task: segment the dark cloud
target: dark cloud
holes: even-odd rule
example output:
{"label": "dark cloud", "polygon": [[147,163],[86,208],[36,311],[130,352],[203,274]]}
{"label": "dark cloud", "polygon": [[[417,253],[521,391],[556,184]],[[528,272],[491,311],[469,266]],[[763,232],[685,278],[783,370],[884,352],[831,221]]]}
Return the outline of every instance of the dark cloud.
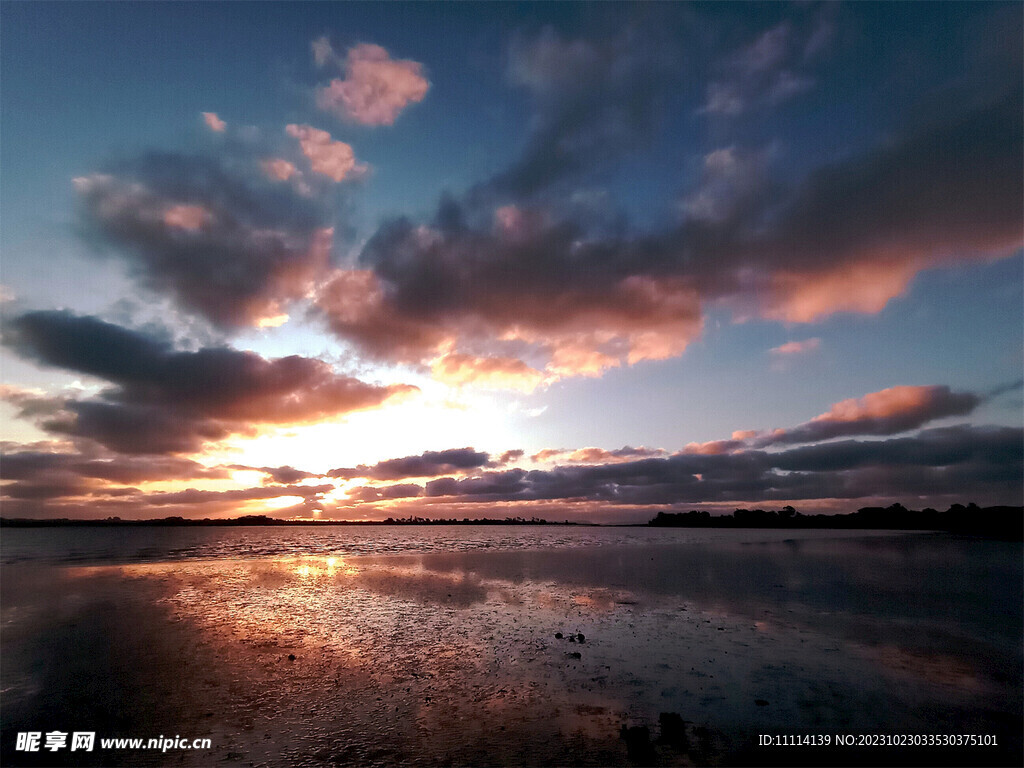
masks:
{"label": "dark cloud", "polygon": [[504,451],[499,457],[491,462],[496,466],[502,466],[518,460],[524,455],[525,451],[522,449],[514,449],[512,450]]}
{"label": "dark cloud", "polygon": [[78,477],[124,484],[151,481],[201,479],[223,479],[229,476],[226,468],[217,467],[209,468],[188,458],[167,456],[118,456],[99,459],[86,457],[80,454],[33,451],[4,452],[0,474],[4,480],[20,480],[35,479],[52,472],[64,472]]}
{"label": "dark cloud", "polygon": [[1024,106],[1018,86],[965,101],[948,100],[925,119],[913,119],[861,154],[812,172],[788,187],[765,178],[767,157],[732,147],[708,154],[708,175],[683,199],[684,221],[650,235],[600,233],[559,213],[556,206],[523,199],[493,210],[493,222],[480,223],[468,204],[444,198],[431,225],[399,219],[385,223],[363,248],[359,269],[338,273],[319,295],[318,308],[332,330],[370,355],[396,360],[437,363],[443,355],[472,363],[458,366],[460,377],[492,375],[496,366],[511,376],[517,359],[535,384],[542,376],[597,375],[611,367],[678,355],[701,331],[703,302],[722,301],[740,317],[760,316],[792,322],[811,322],[841,311],[875,313],[904,291],[920,271],[958,263],[1004,258],[1021,247],[1024,215]]}
{"label": "dark cloud", "polygon": [[423,487],[417,484],[405,483],[399,483],[386,486],[361,486],[348,490],[346,494],[350,500],[358,502],[370,502],[418,497],[423,495]]}
{"label": "dark cloud", "polygon": [[489,454],[468,447],[438,451],[428,451],[418,455],[381,461],[372,466],[362,465],[352,468],[339,468],[329,471],[326,476],[344,479],[360,477],[378,480],[394,480],[412,477],[432,477],[447,473],[480,468],[489,464]]}
{"label": "dark cloud", "polygon": [[302,480],[319,477],[319,475],[294,468],[290,466],[270,467],[249,467],[241,465],[231,465],[230,469],[246,471],[256,471],[265,474],[271,482],[283,485],[289,485],[297,483]]}
{"label": "dark cloud", "polygon": [[229,502],[233,503],[290,496],[297,496],[308,500],[317,498],[323,494],[334,490],[335,486],[331,484],[324,484],[315,486],[303,485],[275,486],[263,486],[252,488],[223,491],[214,491],[191,489],[175,492],[146,494],[139,499],[142,505],[157,507],[169,505],[187,505]]}
{"label": "dark cloud", "polygon": [[380,405],[386,398],[412,389],[404,386],[376,386],[339,374],[323,361],[295,356],[273,359],[225,347],[186,352],[173,350],[168,342],[87,316],[77,316],[60,310],[25,313],[8,323],[3,342],[28,359],[103,379],[114,385],[92,400],[65,400],[62,410],[41,423],[51,432],[93,439],[112,450],[125,453],[172,453],[198,450],[204,442],[222,439],[229,434],[250,431],[255,425],[316,422],[347,412]]}
{"label": "dark cloud", "polygon": [[133,496],[139,493],[137,489],[114,486],[149,481],[220,479],[228,477],[227,470],[219,467],[208,468],[201,464],[185,458],[160,456],[106,456],[98,458],[82,453],[29,450],[10,450],[6,445],[0,468],[0,477],[5,483],[0,489],[0,496],[8,500],[33,500],[41,502],[87,496]]}
{"label": "dark cloud", "polygon": [[4,516],[48,518],[68,517],[85,519],[117,516],[129,519],[159,518],[176,516],[191,517],[235,517],[246,514],[266,514],[267,510],[259,502],[295,496],[299,501],[291,506],[274,508],[273,515],[282,517],[309,516],[322,507],[322,496],[335,489],[331,484],[270,486],[214,491],[191,488],[181,491],[153,493],[143,493],[138,488],[75,486],[47,481],[38,483],[13,483],[3,486]]}
{"label": "dark cloud", "polygon": [[475,190],[476,195],[510,196],[516,199],[533,196],[565,178],[595,171],[612,159],[628,154],[654,135],[666,94],[678,83],[679,53],[654,24],[630,24],[616,35],[602,40],[564,39],[550,27],[534,38],[516,37],[509,52],[509,79],[513,84],[527,89],[534,100],[535,112],[531,131],[520,158],[504,171]]}
{"label": "dark cloud", "polygon": [[323,210],[309,198],[265,175],[256,158],[221,158],[153,153],[103,172],[75,179],[85,230],[107,253],[110,245],[124,260],[133,276],[147,287],[174,298],[182,308],[201,315],[220,328],[239,328],[280,316],[289,301],[302,298],[329,263],[333,233]]}
{"label": "dark cloud", "polygon": [[[594,465],[559,466],[551,470],[527,471],[519,468],[484,472],[473,476],[439,478],[425,484],[427,498],[479,503],[563,500],[625,505],[742,502],[831,498],[850,499],[907,495],[976,497],[1018,504],[1021,497],[1020,477],[1024,464],[1024,430],[1014,428],[960,426],[927,430],[916,436],[882,440],[827,443],[775,452],[749,450],[726,454],[678,454],[668,457]],[[386,488],[377,488],[373,499],[385,498]]]}

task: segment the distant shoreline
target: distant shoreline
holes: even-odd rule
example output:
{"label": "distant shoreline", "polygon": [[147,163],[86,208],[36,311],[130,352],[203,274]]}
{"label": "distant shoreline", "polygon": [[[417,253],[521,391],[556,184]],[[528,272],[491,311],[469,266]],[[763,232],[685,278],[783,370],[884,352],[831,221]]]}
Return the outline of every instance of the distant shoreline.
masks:
{"label": "distant shoreline", "polygon": [[234,527],[323,526],[506,526],[705,528],[887,530],[941,531],[1024,541],[1024,506],[979,507],[974,503],[966,505],[954,504],[946,512],[933,509],[910,510],[896,503],[888,507],[864,507],[852,513],[829,515],[821,514],[805,515],[788,506],[781,510],[739,509],[730,514],[716,515],[697,510],[675,513],[660,512],[647,523],[613,524],[516,518],[434,519],[418,517],[372,521],[278,519],[260,515],[221,519],[171,517],[155,519],[131,520],[116,518],[94,519],[59,519],[0,518],[0,527],[20,528],[51,527]]}

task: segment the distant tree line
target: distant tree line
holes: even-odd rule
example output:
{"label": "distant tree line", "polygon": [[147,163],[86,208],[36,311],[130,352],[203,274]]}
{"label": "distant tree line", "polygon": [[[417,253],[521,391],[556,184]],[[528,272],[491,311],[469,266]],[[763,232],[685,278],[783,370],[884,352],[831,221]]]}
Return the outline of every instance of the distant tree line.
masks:
{"label": "distant tree line", "polygon": [[865,507],[848,514],[802,514],[790,505],[779,510],[737,509],[731,514],[713,516],[709,512],[696,510],[679,513],[660,512],[647,525],[655,527],[722,528],[810,528],[932,530],[1019,540],[1024,538],[1024,506],[1002,506],[980,507],[973,502],[967,505],[953,504],[945,512],[934,509],[912,510],[897,503],[887,507]]}
{"label": "distant tree line", "polygon": [[390,517],[383,521],[303,520],[271,518],[265,515],[247,515],[242,517],[213,519],[209,518],[198,519],[175,516],[156,519],[135,520],[112,517],[101,519],[78,519],[60,518],[52,519],[0,518],[0,527],[88,526],[92,527],[115,526],[285,526],[308,525],[320,526],[333,525],[544,525],[588,525],[571,521],[553,522],[539,518],[507,517],[503,519],[482,518],[470,519],[434,519],[419,517],[410,517],[395,519]]}

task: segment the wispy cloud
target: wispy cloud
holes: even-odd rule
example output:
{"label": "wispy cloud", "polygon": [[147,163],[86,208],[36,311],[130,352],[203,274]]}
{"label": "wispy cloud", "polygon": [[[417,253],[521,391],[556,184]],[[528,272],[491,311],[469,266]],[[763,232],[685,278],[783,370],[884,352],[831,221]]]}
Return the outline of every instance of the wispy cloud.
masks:
{"label": "wispy cloud", "polygon": [[204,122],[208,129],[219,134],[225,132],[227,128],[227,124],[224,120],[220,119],[216,113],[210,112],[203,112],[202,115]]}
{"label": "wispy cloud", "polygon": [[821,346],[821,339],[817,337],[813,337],[804,340],[788,342],[776,347],[770,349],[769,353],[776,356],[787,357],[800,355],[815,351]]}

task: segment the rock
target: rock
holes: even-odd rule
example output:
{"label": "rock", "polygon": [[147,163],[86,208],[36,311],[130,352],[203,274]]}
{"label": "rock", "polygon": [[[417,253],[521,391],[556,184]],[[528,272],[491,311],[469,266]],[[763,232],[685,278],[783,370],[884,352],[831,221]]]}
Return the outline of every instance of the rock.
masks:
{"label": "rock", "polygon": [[576,636],[577,641],[580,643],[584,643],[585,641],[585,637],[583,633],[578,633]]}
{"label": "rock", "polygon": [[647,726],[637,726],[627,727],[624,723],[620,730],[620,738],[626,742],[628,759],[644,765],[649,765],[653,763],[655,755],[650,740],[650,733]]}
{"label": "rock", "polygon": [[579,652],[573,652],[568,654],[569,657],[575,659],[581,659],[581,653]]}
{"label": "rock", "polygon": [[660,736],[659,741],[669,745],[681,751],[687,751],[689,747],[689,743],[685,728],[685,722],[678,713],[672,712],[663,712],[659,714]]}
{"label": "rock", "polygon": [[296,660],[296,656],[293,654],[289,654],[288,656],[288,660],[291,661],[292,661]]}
{"label": "rock", "polygon": [[557,639],[563,639],[563,633],[559,632],[556,632],[554,636]]}

